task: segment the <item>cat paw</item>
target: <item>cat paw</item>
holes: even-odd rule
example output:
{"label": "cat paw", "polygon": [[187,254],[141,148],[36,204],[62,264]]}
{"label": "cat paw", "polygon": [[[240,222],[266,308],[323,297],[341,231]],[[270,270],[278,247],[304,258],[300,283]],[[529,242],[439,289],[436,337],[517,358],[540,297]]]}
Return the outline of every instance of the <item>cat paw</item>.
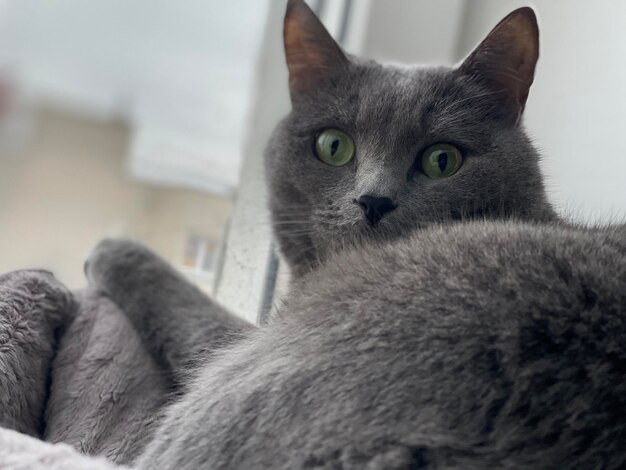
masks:
{"label": "cat paw", "polygon": [[121,271],[132,269],[132,265],[136,257],[136,252],[140,251],[144,248],[137,243],[130,240],[122,239],[111,239],[107,238],[100,241],[89,254],[84,264],[84,272],[90,284],[100,285],[112,276],[114,276]]}
{"label": "cat paw", "polygon": [[160,259],[147,248],[139,243],[125,239],[104,239],[96,245],[85,261],[84,270],[90,285],[95,287],[107,294],[115,294],[117,289],[126,289],[141,282],[142,275],[156,263],[161,263]]}

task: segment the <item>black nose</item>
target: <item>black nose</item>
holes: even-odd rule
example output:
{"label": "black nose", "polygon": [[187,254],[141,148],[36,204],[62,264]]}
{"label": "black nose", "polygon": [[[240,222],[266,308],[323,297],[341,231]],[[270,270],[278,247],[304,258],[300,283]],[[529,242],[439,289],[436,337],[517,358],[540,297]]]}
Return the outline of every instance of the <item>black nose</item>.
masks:
{"label": "black nose", "polygon": [[392,211],[397,207],[390,198],[384,197],[379,197],[368,195],[363,195],[355,201],[360,206],[364,213],[365,217],[370,225],[376,225],[382,218],[386,214]]}

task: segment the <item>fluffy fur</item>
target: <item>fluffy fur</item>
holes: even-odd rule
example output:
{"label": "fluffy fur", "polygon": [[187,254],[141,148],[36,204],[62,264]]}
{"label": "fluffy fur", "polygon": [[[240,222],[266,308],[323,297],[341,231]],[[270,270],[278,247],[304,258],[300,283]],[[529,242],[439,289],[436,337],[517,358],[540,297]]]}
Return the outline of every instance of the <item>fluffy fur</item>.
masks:
{"label": "fluffy fur", "polygon": [[178,272],[146,248],[136,243],[111,239],[100,242],[91,254],[86,264],[86,273],[92,285],[112,298],[128,318],[132,320],[154,360],[170,373],[175,385],[185,380],[189,371],[193,370],[198,360],[202,361],[217,349],[237,340],[254,326],[215,303],[188,281]]}
{"label": "fluffy fur", "polygon": [[160,411],[172,390],[171,374],[156,364],[127,318],[112,301],[99,292],[90,289],[75,294],[78,305],[78,314],[59,341],[57,354],[52,365],[50,394],[46,410],[46,425],[44,439],[50,442],[64,442],[85,453],[95,455],[103,455],[113,462],[130,463],[150,439]]}
{"label": "fluffy fur", "polygon": [[48,394],[51,365],[57,344],[57,338],[62,327],[69,322],[75,313],[76,307],[70,292],[55,279],[50,272],[30,270],[11,272],[0,276],[0,426],[9,428],[34,436],[41,437],[44,427],[43,415]]}
{"label": "fluffy fur", "polygon": [[[559,224],[543,193],[536,154],[518,121],[528,89],[514,88],[533,79],[508,68],[509,51],[527,51],[536,61],[534,14],[525,8],[507,17],[459,69],[402,70],[349,59],[328,38],[302,2],[291,1],[286,18],[285,39],[290,72],[293,112],[279,126],[266,154],[275,232],[296,279],[286,304],[273,322],[205,363],[183,397],[168,410],[162,426],[137,464],[142,468],[494,468],[621,468],[626,462],[621,446],[626,430],[624,422],[624,312],[626,308],[626,234],[623,227],[592,230]],[[414,170],[419,147],[449,138],[467,150],[466,161],[455,177],[430,182]],[[317,130],[334,126],[350,133],[359,149],[354,165],[331,169],[315,159],[311,149]],[[375,228],[368,228],[353,200],[362,193],[391,197],[399,206]],[[512,218],[532,222],[467,222],[467,218]],[[511,48],[495,39],[513,40]],[[311,74],[302,72],[308,60]]]}
{"label": "fluffy fur", "polygon": [[[121,462],[141,452],[135,463],[141,469],[303,468],[344,469],[623,468],[626,464],[623,442],[626,438],[626,227],[574,228],[558,221],[545,196],[535,151],[519,123],[537,59],[537,32],[533,11],[521,8],[505,19],[458,69],[405,69],[384,66],[346,56],[302,1],[290,0],[285,23],[285,37],[293,110],[275,132],[265,155],[275,235],[295,277],[287,300],[270,324],[258,329],[238,319],[207,298],[147,249],[128,241],[105,240],[95,250],[85,268],[93,291],[81,300],[81,309],[92,313],[74,322],[76,341],[68,339],[56,361],[48,416],[50,433],[92,452],[103,452]],[[454,176],[430,181],[415,164],[424,146],[445,140],[465,150],[465,163]],[[358,154],[350,165],[330,168],[315,158],[311,148],[318,131],[337,126],[354,138]],[[373,228],[368,225],[354,199],[364,194],[391,198],[398,207]],[[166,392],[175,391],[178,396],[155,428],[137,431],[143,422],[150,425]],[[145,349],[138,347],[119,312],[132,324]],[[80,421],[93,410],[94,434],[86,436],[91,420]],[[132,392],[118,403],[115,394],[122,389]]]}
{"label": "fluffy fur", "polygon": [[[290,113],[277,127],[267,146],[265,159],[274,231],[283,254],[295,276],[305,274],[334,253],[365,238],[389,239],[401,237],[434,223],[477,218],[517,218],[544,221],[555,219],[555,214],[547,201],[538,165],[539,157],[519,121],[519,109],[512,115],[506,100],[517,99],[522,107],[526,97],[517,97],[492,71],[505,68],[510,81],[522,80],[522,70],[510,65],[511,55],[532,68],[526,80],[532,81],[538,39],[534,14],[528,9],[518,10],[502,21],[465,62],[456,68],[402,67],[383,65],[343,54],[304,2],[289,2],[285,23],[285,37],[293,107]],[[456,174],[440,180],[430,179],[419,171],[419,158],[425,147],[440,142],[453,143],[464,152],[464,163]],[[356,147],[355,160],[342,167],[330,167],[315,157],[314,143],[320,131],[328,128],[338,128],[352,137]],[[363,194],[390,198],[398,208],[385,216],[375,228],[368,225],[356,200]],[[307,77],[305,89],[296,85],[301,74]],[[531,51],[516,51],[531,38]],[[311,85],[310,74],[317,78]]]}
{"label": "fluffy fur", "polygon": [[623,444],[626,433],[626,317],[626,229],[622,227],[600,230],[556,226],[494,222],[435,227],[390,244],[375,243],[367,250],[347,251],[298,282],[276,320],[206,363],[181,400],[168,410],[162,426],[138,463],[139,468],[161,469],[228,468],[286,469],[290,468],[397,469],[420,468],[476,469],[493,468],[623,468],[626,462]]}

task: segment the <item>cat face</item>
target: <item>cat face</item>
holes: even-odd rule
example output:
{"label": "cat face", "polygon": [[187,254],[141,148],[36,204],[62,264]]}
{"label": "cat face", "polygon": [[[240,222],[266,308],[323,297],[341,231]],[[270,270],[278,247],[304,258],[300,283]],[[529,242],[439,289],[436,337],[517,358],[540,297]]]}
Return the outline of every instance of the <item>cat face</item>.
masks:
{"label": "cat face", "polygon": [[269,142],[265,156],[274,231],[294,274],[303,274],[346,246],[370,239],[391,239],[434,223],[480,217],[552,218],[553,213],[545,198],[537,154],[519,123],[537,61],[537,30],[533,10],[523,8],[506,17],[460,67],[454,69],[386,66],[345,55],[305,4],[300,1],[290,1],[285,21],[285,47],[290,76],[292,112],[280,123]]}

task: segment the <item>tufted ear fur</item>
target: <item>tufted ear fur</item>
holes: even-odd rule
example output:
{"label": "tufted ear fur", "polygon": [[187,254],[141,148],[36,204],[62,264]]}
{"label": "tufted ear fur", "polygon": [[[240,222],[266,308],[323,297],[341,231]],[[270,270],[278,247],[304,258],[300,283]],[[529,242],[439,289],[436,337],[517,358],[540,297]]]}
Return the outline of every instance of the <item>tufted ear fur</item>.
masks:
{"label": "tufted ear fur", "polygon": [[496,93],[501,94],[503,106],[516,123],[523,112],[531,84],[533,83],[534,73],[539,53],[539,36],[537,22],[534,11],[528,7],[523,7],[512,12],[501,21],[469,56],[460,67],[460,71],[474,76],[486,84]]}
{"label": "tufted ear fur", "polygon": [[303,0],[289,0],[284,21],[284,43],[286,59],[289,72],[289,88],[293,100],[294,95],[302,94],[312,90],[321,82],[325,80],[333,73],[344,68],[348,65],[348,60],[339,46],[333,39],[314,13]]}

